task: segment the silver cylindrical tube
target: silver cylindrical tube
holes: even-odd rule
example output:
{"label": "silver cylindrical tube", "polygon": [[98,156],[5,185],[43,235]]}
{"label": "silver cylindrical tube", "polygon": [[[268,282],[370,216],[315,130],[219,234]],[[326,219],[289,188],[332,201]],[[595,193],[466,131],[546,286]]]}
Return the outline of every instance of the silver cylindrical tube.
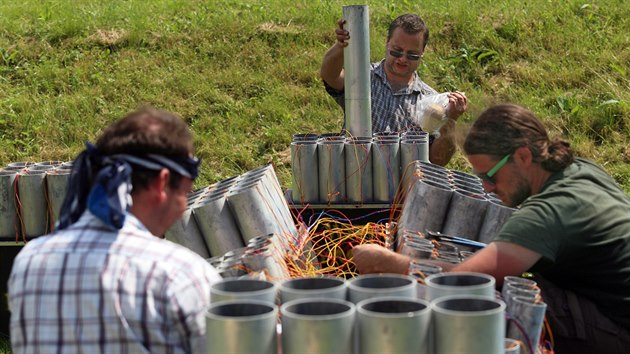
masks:
{"label": "silver cylindrical tube", "polygon": [[428,134],[423,136],[419,136],[416,138],[405,138],[401,139],[401,162],[402,166],[407,166],[410,162],[415,161],[429,162],[429,149]]}
{"label": "silver cylindrical tube", "polygon": [[15,239],[18,234],[19,236],[19,225],[17,215],[15,195],[16,197],[15,184],[15,180],[17,175],[16,171],[1,170],[0,173],[0,239],[4,240]]}
{"label": "silver cylindrical tube", "polygon": [[49,210],[50,208],[51,230],[52,230],[59,217],[60,210],[66,195],[68,187],[68,183],[70,176],[70,170],[54,169],[56,170],[50,170],[46,172],[46,187]]}
{"label": "silver cylindrical tube", "polygon": [[283,257],[284,253],[276,251],[272,245],[268,245],[266,246],[260,246],[248,249],[246,253],[243,256],[243,264],[251,271],[265,274],[265,279],[276,281],[289,278],[289,270]]}
{"label": "silver cylindrical tube", "polygon": [[282,281],[279,285],[279,291],[281,303],[285,303],[293,300],[311,298],[331,298],[343,300],[347,299],[347,290],[348,284],[345,279],[338,277],[329,277],[306,276],[304,277],[293,278]]}
{"label": "silver cylindrical tube", "polygon": [[432,301],[444,296],[455,295],[476,295],[491,298],[495,298],[495,278],[487,274],[472,272],[449,272],[436,274],[429,276],[424,280],[427,287],[427,293],[426,291],[427,300]]}
{"label": "silver cylindrical tube", "polygon": [[505,305],[502,301],[486,297],[470,295],[452,295],[441,297],[431,302],[430,306],[433,314],[434,344],[434,354],[461,354],[470,353],[503,354],[504,350],[505,328]]}
{"label": "silver cylindrical tube", "polygon": [[451,203],[442,228],[442,233],[474,240],[478,240],[478,234],[484,219],[487,205],[487,199],[481,194],[473,193],[461,190],[455,190],[451,199]]}
{"label": "silver cylindrical tube", "polygon": [[[527,297],[516,296],[510,300],[511,315],[521,326],[517,326],[512,320],[508,323],[507,336],[521,341],[526,343],[524,352],[528,354],[535,354],[540,337],[547,307],[546,303]],[[528,350],[532,347],[532,351]]]}
{"label": "silver cylindrical tube", "polygon": [[450,186],[437,182],[425,180],[418,180],[412,187],[404,201],[402,211],[398,223],[399,232],[407,230],[412,231],[418,231],[424,233],[428,231],[441,231],[451,202],[451,198],[453,191]]}
{"label": "silver cylindrical tube", "polygon": [[168,240],[179,244],[190,249],[205,259],[211,256],[198,225],[193,215],[192,207],[196,202],[196,198],[188,198],[188,204],[187,208],[180,217],[165,233],[165,238]]}
{"label": "silver cylindrical tube", "polygon": [[344,71],[345,105],[345,128],[353,136],[372,136],[371,103],[370,66],[369,10],[367,5],[352,5],[343,7],[343,18],[345,22],[345,27],[352,36],[344,50]]}
{"label": "silver cylindrical tube", "polygon": [[415,298],[417,293],[416,288],[417,281],[412,276],[397,274],[363,274],[349,280],[348,289],[348,300],[355,304],[363,300],[377,297],[392,296],[407,298]]}
{"label": "silver cylindrical tube", "polygon": [[501,203],[490,200],[489,199],[485,216],[479,232],[479,241],[485,243],[490,243],[498,233],[505,223],[514,212],[516,209],[505,206]]}
{"label": "silver cylindrical tube", "polygon": [[291,153],[292,179],[292,197],[294,202],[299,202],[303,204],[310,203],[315,203],[319,201],[318,163],[317,142],[315,141],[305,140],[307,141],[296,141],[292,142],[290,147]]}
{"label": "silver cylindrical tube", "polygon": [[277,354],[277,306],[268,303],[249,300],[247,301],[234,301],[211,304],[206,316],[207,349],[207,353],[216,354],[247,353]]}
{"label": "silver cylindrical tube", "polygon": [[228,278],[212,284],[210,290],[210,298],[211,302],[215,302],[239,300],[253,300],[266,302],[272,304],[276,304],[277,288],[275,283],[267,280],[243,278]]}
{"label": "silver cylindrical tube", "polygon": [[400,178],[400,145],[397,139],[393,139],[389,141],[381,141],[377,140],[372,144],[373,188],[373,200],[376,202],[392,202],[398,189]]}
{"label": "silver cylindrical tube", "polygon": [[280,309],[282,328],[282,354],[327,354],[331,353],[348,354],[353,353],[353,333],[356,309],[354,304],[345,300],[331,299],[298,299],[283,304]]}
{"label": "silver cylindrical tube", "polygon": [[245,246],[243,239],[235,221],[231,211],[228,206],[226,196],[227,192],[214,194],[200,200],[193,208],[193,215],[205,242],[210,252],[214,256],[220,256],[231,250]]}
{"label": "silver cylindrical tube", "polygon": [[228,204],[240,231],[244,243],[248,243],[251,238],[272,233],[280,235],[284,235],[282,224],[278,221],[282,218],[274,213],[274,208],[267,191],[261,183],[255,182],[253,183],[239,184],[229,191],[227,198]]}
{"label": "silver cylindrical tube", "polygon": [[345,140],[320,139],[317,146],[318,164],[319,198],[320,201],[329,204],[346,200],[345,163],[345,158],[344,154]]}
{"label": "silver cylindrical tube", "polygon": [[426,353],[428,349],[431,314],[428,301],[416,299],[404,299],[393,297],[381,297],[361,301],[357,305],[358,352],[363,353],[385,354],[404,353]]}
{"label": "silver cylindrical tube", "polygon": [[346,140],[346,144],[344,148],[346,184],[346,194],[349,202],[358,203],[364,203],[372,201],[373,197],[372,183],[373,179],[372,174],[371,145],[371,138],[353,138]]}
{"label": "silver cylindrical tube", "polygon": [[21,208],[20,214],[23,222],[23,233],[28,239],[46,234],[48,230],[48,220],[47,205],[45,197],[45,170],[39,170],[34,168],[38,166],[33,166],[26,170],[22,171],[18,176],[17,182],[19,201]]}

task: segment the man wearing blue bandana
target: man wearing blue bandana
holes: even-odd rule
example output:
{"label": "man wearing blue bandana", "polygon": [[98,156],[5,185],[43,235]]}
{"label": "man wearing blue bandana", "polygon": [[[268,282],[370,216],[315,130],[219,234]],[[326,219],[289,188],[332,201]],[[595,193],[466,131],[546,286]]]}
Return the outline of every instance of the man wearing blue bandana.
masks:
{"label": "man wearing blue bandana", "polygon": [[217,271],[192,251],[163,239],[164,232],[181,216],[187,205],[187,196],[198,173],[199,160],[193,157],[192,136],[184,121],[171,113],[145,107],[108,126],[94,145],[87,143],[87,148],[75,159],[67,193],[56,230],[53,234],[30,240],[15,259],[9,282],[9,304],[11,312],[11,340],[13,353],[205,353],[205,312],[209,306],[209,285],[221,279]]}

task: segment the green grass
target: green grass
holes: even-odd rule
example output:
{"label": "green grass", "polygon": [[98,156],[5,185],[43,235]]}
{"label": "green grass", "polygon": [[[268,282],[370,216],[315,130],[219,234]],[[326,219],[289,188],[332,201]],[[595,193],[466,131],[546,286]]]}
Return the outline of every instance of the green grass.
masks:
{"label": "green grass", "polygon": [[[342,111],[324,91],[318,73],[322,55],[334,41],[333,30],[345,2],[300,0],[250,1],[218,0],[87,1],[83,0],[16,1],[0,0],[0,165],[18,161],[67,160],[74,158],[86,140],[94,141],[103,127],[145,102],[181,114],[194,130],[198,153],[204,160],[197,188],[272,162],[284,187],[290,187],[290,162],[287,151],[293,133],[338,131],[342,123]],[[371,60],[383,58],[386,27],[393,18],[405,12],[419,12],[431,29],[431,40],[420,70],[421,77],[439,91],[462,89],[470,99],[470,108],[459,124],[463,136],[467,124],[491,103],[508,101],[523,104],[536,112],[553,133],[569,138],[578,155],[600,162],[630,194],[630,39],[630,3],[622,0],[604,0],[595,2],[534,0],[525,2],[503,0],[407,1],[369,1],[370,18]],[[448,167],[465,170],[469,167],[459,151]]]}
{"label": "green grass", "polygon": [[[290,162],[287,151],[293,133],[338,131],[342,123],[342,111],[325,93],[318,75],[322,55],[334,41],[333,29],[346,1],[278,0],[270,1],[202,0],[100,1],[74,0],[0,0],[0,166],[19,161],[69,160],[82,150],[84,141],[94,141],[104,126],[145,102],[181,114],[195,132],[197,152],[203,159],[202,174],[196,183],[198,188],[272,162],[284,187],[290,186]],[[521,103],[536,112],[553,134],[568,138],[578,154],[600,163],[630,194],[630,2],[623,0],[582,1],[440,0],[369,1],[370,17],[371,60],[380,60],[384,53],[386,27],[393,18],[408,11],[421,14],[431,30],[431,39],[419,71],[422,78],[439,91],[464,90],[470,99],[470,108],[459,124],[462,138],[469,123],[490,104],[497,102]],[[448,166],[457,169],[469,169],[460,151]],[[8,341],[0,339],[0,353],[10,352]]]}

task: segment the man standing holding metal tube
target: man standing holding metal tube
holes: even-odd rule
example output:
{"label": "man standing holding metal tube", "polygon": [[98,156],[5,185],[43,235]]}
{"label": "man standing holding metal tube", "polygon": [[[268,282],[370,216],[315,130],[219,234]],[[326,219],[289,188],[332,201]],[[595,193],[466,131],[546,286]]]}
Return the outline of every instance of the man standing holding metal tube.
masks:
{"label": "man standing holding metal tube", "polygon": [[165,232],[182,214],[187,205],[187,196],[198,173],[199,160],[193,157],[192,135],[183,120],[170,113],[147,107],[130,114],[106,128],[94,146],[87,142],[87,147],[74,162],[68,189],[55,233],[29,241],[15,259],[9,281],[9,305],[11,313],[11,342],[14,353],[204,353],[206,345],[205,332],[205,313],[210,304],[209,293],[211,284],[222,279],[217,271],[191,250],[162,239]]}
{"label": "man standing holding metal tube", "polygon": [[[465,140],[464,150],[476,174],[482,179],[486,191],[496,193],[507,206],[521,206],[507,221],[491,243],[460,264],[451,267],[450,271],[471,271],[493,275],[499,284],[508,275],[519,275],[527,271],[534,273],[541,289],[553,335],[555,353],[627,353],[630,346],[630,199],[607,173],[590,161],[574,157],[567,141],[549,138],[545,129],[532,112],[520,106],[509,104],[490,107],[476,120]],[[354,261],[361,273],[386,272],[406,273],[411,260],[377,245],[363,245],[353,248]]]}
{"label": "man standing holding metal tube", "polygon": [[[421,80],[416,72],[429,38],[429,31],[420,17],[413,14],[405,14],[394,20],[389,27],[386,45],[386,57],[380,62],[372,64],[370,72],[372,115],[372,132],[400,132],[419,127],[416,109],[419,101],[424,97],[439,94],[435,90]],[[325,54],[320,71],[327,92],[344,108],[344,49],[347,45],[351,35],[344,27],[345,21],[341,19],[335,32],[337,41]],[[430,136],[430,161],[440,165],[446,165],[456,150],[452,131],[458,117],[467,110],[467,99],[464,92],[448,92],[448,106],[446,110],[447,122],[441,127],[439,137]]]}

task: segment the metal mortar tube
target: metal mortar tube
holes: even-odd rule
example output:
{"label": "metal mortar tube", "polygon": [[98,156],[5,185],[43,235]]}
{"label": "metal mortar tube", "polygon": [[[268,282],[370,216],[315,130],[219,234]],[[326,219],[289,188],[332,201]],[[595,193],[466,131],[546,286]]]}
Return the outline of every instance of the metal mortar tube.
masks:
{"label": "metal mortar tube", "polygon": [[213,354],[246,353],[277,354],[277,307],[273,304],[257,301],[247,300],[245,301],[235,301],[216,303],[211,305],[206,315],[207,353]]}
{"label": "metal mortar tube", "polygon": [[367,5],[352,5],[343,7],[342,11],[345,22],[345,27],[351,35],[348,46],[344,48],[344,76],[345,98],[345,121],[344,126],[351,136],[372,136],[371,102],[370,65],[369,12]]}
{"label": "metal mortar tube", "polygon": [[215,256],[220,256],[231,250],[245,246],[245,243],[230,209],[228,205],[226,195],[230,192],[224,191],[221,193],[214,193],[205,198],[201,199],[193,208],[193,214],[202,236],[211,254]]}
{"label": "metal mortar tube", "polygon": [[242,301],[247,300],[262,301],[271,304],[275,304],[277,297],[277,285],[273,282],[268,280],[244,278],[225,278],[217,282],[212,284],[210,288],[210,298],[211,302],[233,301],[238,300]]}
{"label": "metal mortar tube", "polygon": [[279,283],[279,291],[281,303],[286,303],[293,300],[311,298],[330,298],[344,300],[347,298],[347,293],[348,283],[344,278],[329,276],[306,276],[288,279]]}
{"label": "metal mortar tube", "polygon": [[282,354],[328,354],[332,353],[353,354],[353,339],[356,307],[346,300],[331,299],[298,299],[282,304],[280,310],[281,314],[282,332]]}
{"label": "metal mortar tube", "polygon": [[165,238],[170,241],[181,245],[190,249],[204,258],[209,258],[211,255],[206,244],[205,243],[204,238],[193,215],[193,208],[196,202],[196,198],[189,198],[187,207],[181,216],[165,233]]}
{"label": "metal mortar tube", "polygon": [[317,146],[318,164],[319,198],[320,201],[329,204],[344,201],[346,197],[345,164],[345,158],[344,154],[345,140],[340,140],[320,139]]}
{"label": "metal mortar tube", "polygon": [[47,205],[45,197],[45,170],[30,169],[21,171],[18,175],[17,181],[18,191],[18,195],[21,208],[19,212],[21,216],[23,224],[23,233],[27,238],[31,238],[43,235],[48,232],[48,220]]}
{"label": "metal mortar tube", "polygon": [[23,162],[13,162],[8,164],[7,167],[14,168],[18,168],[22,169],[36,165],[36,162],[32,162],[27,161]]}
{"label": "metal mortar tube", "polygon": [[502,301],[491,298],[473,295],[451,295],[440,297],[430,303],[433,316],[434,348],[433,354],[460,354],[471,353],[504,354],[505,324],[505,305]]}
{"label": "metal mortar tube", "polygon": [[487,204],[486,198],[481,194],[461,190],[456,190],[453,194],[448,213],[447,213],[442,231],[444,234],[457,236],[477,241],[480,228],[484,220]]}
{"label": "metal mortar tube", "polygon": [[449,175],[454,179],[466,180],[472,183],[482,184],[480,178],[472,174],[467,173],[462,171],[453,170],[449,170]]}
{"label": "metal mortar tube", "polygon": [[0,172],[0,240],[14,240],[19,230],[18,224],[17,211],[15,208],[15,179],[17,175],[17,171],[2,169]]}
{"label": "metal mortar tube", "polygon": [[420,161],[418,164],[420,169],[423,171],[428,170],[439,173],[443,173],[448,175],[448,174],[450,170],[444,167],[430,162],[426,162]]}
{"label": "metal mortar tube", "polygon": [[0,170],[0,239],[6,240],[13,239],[13,241],[18,233],[19,235],[19,225],[17,215],[15,195],[15,180],[17,175],[17,171],[9,171],[2,169],[4,170]]}
{"label": "metal mortar tube", "polygon": [[505,223],[514,212],[517,209],[508,207],[500,203],[490,200],[487,205],[487,209],[485,217],[479,232],[479,241],[485,243],[491,242]]}
{"label": "metal mortar tube", "polygon": [[453,191],[448,185],[432,181],[425,180],[421,180],[414,183],[404,202],[398,224],[398,229],[404,231],[406,230],[424,232],[431,231],[440,231],[449,208]]}
{"label": "metal mortar tube", "polygon": [[[290,210],[288,202],[285,196],[275,171],[271,164],[267,164],[267,165],[257,169],[265,172],[260,175],[260,179],[272,203],[274,215],[280,220],[280,228],[282,229],[282,233],[278,235],[287,246],[289,241],[295,244],[298,232]],[[290,236],[294,238],[294,240],[289,240]]]}
{"label": "metal mortar tube", "polygon": [[376,202],[382,202],[387,203],[393,201],[400,182],[400,145],[398,140],[375,140],[372,146],[373,190],[373,200]]}
{"label": "metal mortar tube", "polygon": [[371,150],[372,142],[370,137],[360,137],[356,138],[347,139],[344,149],[346,184],[346,193],[348,201],[354,203],[364,203],[372,201],[373,197],[373,180],[372,167]]}
{"label": "metal mortar tube", "polygon": [[60,210],[66,195],[71,171],[68,169],[56,169],[54,170],[50,170],[46,172],[46,191],[50,210],[51,230],[52,231],[57,220],[58,222]]}
{"label": "metal mortar tube", "polygon": [[273,203],[262,183],[258,182],[251,182],[237,185],[227,194],[227,201],[240,232],[243,239],[244,243],[248,243],[250,239],[262,235],[273,233],[282,234],[282,226],[281,217],[274,213]]}
{"label": "metal mortar tube", "polygon": [[261,272],[265,274],[266,279],[276,281],[289,278],[289,272],[285,261],[283,257],[284,253],[274,252],[271,246],[258,246],[254,248],[249,248],[243,256],[243,262],[249,272]]}
{"label": "metal mortar tube", "polygon": [[402,254],[414,259],[430,259],[432,256],[434,251],[433,247],[421,244],[416,243],[412,241],[405,241],[400,249],[398,253]]}
{"label": "metal mortar tube", "polygon": [[429,148],[428,139],[421,139],[402,139],[400,143],[401,157],[401,167],[404,168],[408,165],[413,161],[418,161],[429,162]]}
{"label": "metal mortar tube", "polygon": [[462,179],[458,177],[455,177],[451,179],[451,185],[456,189],[463,189],[470,192],[475,193],[481,194],[483,195],[485,193],[482,184],[477,182],[472,182],[469,180]]}
{"label": "metal mortar tube", "polygon": [[303,204],[310,203],[315,203],[319,201],[318,165],[317,145],[316,141],[300,141],[298,142],[292,142],[290,147],[291,153],[292,179],[292,198],[294,202],[298,202]]}
{"label": "metal mortar tube", "polygon": [[358,302],[357,307],[358,352],[363,354],[402,353],[426,353],[428,348],[431,313],[428,302],[418,299],[403,299],[392,297],[375,298]]}
{"label": "metal mortar tube", "polygon": [[450,272],[431,275],[424,280],[427,287],[427,293],[426,291],[427,300],[432,301],[444,296],[455,295],[475,295],[495,299],[495,278],[487,274],[472,272]]}
{"label": "metal mortar tube", "polygon": [[[522,352],[529,354],[535,354],[540,337],[547,307],[546,303],[534,300],[529,297],[516,296],[511,299],[510,303],[512,316],[521,326],[525,333],[514,323],[510,321],[507,328],[507,336],[521,341],[526,344]],[[529,348],[533,348],[534,353],[530,352]]]}
{"label": "metal mortar tube", "polygon": [[349,280],[348,295],[348,300],[355,304],[363,300],[377,297],[392,296],[407,298],[415,298],[417,292],[416,287],[417,281],[412,276],[399,274],[364,274],[355,277]]}
{"label": "metal mortar tube", "polygon": [[504,281],[501,291],[501,295],[507,302],[509,297],[508,292],[514,290],[521,290],[526,291],[539,296],[541,292],[540,288],[537,285],[534,281],[529,279],[521,278],[525,281],[518,281],[512,280],[508,281]]}

